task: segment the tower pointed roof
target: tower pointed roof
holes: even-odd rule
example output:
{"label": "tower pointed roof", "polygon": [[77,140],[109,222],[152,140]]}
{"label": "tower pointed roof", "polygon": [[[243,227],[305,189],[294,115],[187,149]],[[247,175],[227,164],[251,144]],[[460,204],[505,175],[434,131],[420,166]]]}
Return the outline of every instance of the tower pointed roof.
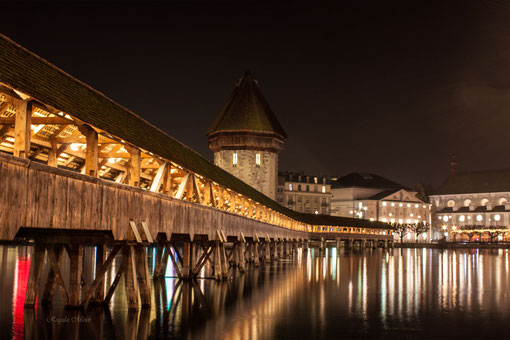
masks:
{"label": "tower pointed roof", "polygon": [[207,136],[217,132],[232,131],[249,131],[267,133],[274,133],[286,139],[287,135],[269,106],[258,87],[258,83],[248,70],[238,82],[236,87],[224,106],[221,110],[218,116],[207,132]]}

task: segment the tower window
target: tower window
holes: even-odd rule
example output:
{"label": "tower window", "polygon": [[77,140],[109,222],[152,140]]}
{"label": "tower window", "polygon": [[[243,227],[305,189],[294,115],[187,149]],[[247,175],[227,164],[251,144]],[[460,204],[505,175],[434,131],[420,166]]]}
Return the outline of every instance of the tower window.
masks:
{"label": "tower window", "polygon": [[237,167],[238,163],[238,155],[237,153],[233,153],[233,159],[232,161],[233,167]]}
{"label": "tower window", "polygon": [[326,193],[326,188],[323,184],[322,189],[322,193]]}
{"label": "tower window", "polygon": [[289,191],[292,191],[293,190],[293,186],[292,183],[289,183]]}
{"label": "tower window", "polygon": [[260,167],[261,163],[261,155],[262,154],[258,153],[256,155],[256,166],[259,167]]}

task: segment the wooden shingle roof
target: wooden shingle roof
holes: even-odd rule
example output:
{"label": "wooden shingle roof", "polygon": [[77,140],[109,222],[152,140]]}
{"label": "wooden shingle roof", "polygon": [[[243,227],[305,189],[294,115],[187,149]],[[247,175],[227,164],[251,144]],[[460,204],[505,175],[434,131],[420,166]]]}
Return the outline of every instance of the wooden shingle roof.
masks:
{"label": "wooden shingle roof", "polygon": [[287,135],[266,101],[261,92],[256,81],[253,77],[250,72],[246,72],[238,82],[232,94],[207,132],[208,135],[218,132],[234,131],[271,133],[275,133],[283,138],[287,138]]}
{"label": "wooden shingle roof", "polygon": [[324,219],[308,214],[301,214],[284,207],[232,175],[211,163],[196,152],[175,139],[126,108],[118,104],[103,94],[80,81],[6,37],[0,34],[0,82],[12,88],[22,92],[41,102],[69,114],[86,123],[103,130],[134,145],[181,165],[191,171],[201,175],[274,210],[304,223],[308,223],[324,221],[331,225],[354,225],[360,227],[388,228],[387,224],[354,219],[328,217]]}

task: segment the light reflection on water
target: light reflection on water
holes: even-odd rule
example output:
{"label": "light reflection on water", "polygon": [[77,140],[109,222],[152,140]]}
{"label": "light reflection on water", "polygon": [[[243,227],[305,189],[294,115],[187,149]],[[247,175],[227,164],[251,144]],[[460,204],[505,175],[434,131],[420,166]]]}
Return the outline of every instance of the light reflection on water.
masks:
{"label": "light reflection on water", "polygon": [[[329,249],[323,258],[316,251],[298,252],[293,261],[286,260],[258,268],[251,268],[245,275],[234,271],[232,280],[220,283],[204,279],[188,284],[171,277],[176,274],[170,265],[165,279],[152,282],[152,309],[135,313],[127,313],[122,279],[109,308],[95,308],[84,312],[66,311],[62,308],[62,300],[57,294],[52,308],[37,307],[36,314],[23,308],[25,289],[30,261],[31,248],[1,246],[0,251],[0,294],[12,297],[10,304],[4,302],[0,307],[0,337],[51,339],[67,338],[82,339],[154,339],[171,337],[201,339],[234,339],[369,338],[409,337],[414,338],[507,338],[507,320],[510,314],[509,253],[507,249],[493,250],[368,249],[363,252]],[[91,279],[94,269],[93,261],[84,264],[85,279]],[[107,286],[113,281],[120,262],[116,261],[107,276]],[[69,265],[63,262],[62,266],[65,277]],[[94,259],[93,248],[85,258]],[[149,254],[152,261],[152,249]]]}

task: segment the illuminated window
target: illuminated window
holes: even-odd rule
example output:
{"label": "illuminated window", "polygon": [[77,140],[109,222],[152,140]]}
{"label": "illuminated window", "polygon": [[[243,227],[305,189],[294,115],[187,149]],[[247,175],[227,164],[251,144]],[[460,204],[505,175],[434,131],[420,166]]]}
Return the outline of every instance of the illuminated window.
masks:
{"label": "illuminated window", "polygon": [[496,221],[500,221],[501,218],[499,214],[497,214],[494,216],[494,220]]}
{"label": "illuminated window", "polygon": [[411,207],[411,204],[407,204],[407,207]]}
{"label": "illuminated window", "polygon": [[486,206],[489,201],[487,198],[483,198],[481,201],[481,206]]}
{"label": "illuminated window", "polygon": [[382,222],[387,222],[387,219],[386,218],[382,218]]}
{"label": "illuminated window", "polygon": [[395,206],[395,203],[391,203],[391,206]]}
{"label": "illuminated window", "polygon": [[455,205],[455,201],[452,199],[451,199],[447,201],[447,206],[450,207],[454,207]]}
{"label": "illuminated window", "polygon": [[233,158],[232,162],[234,168],[235,167],[238,165],[238,155],[237,153],[233,153]]}
{"label": "illuminated window", "polygon": [[401,203],[399,203],[399,207],[403,207],[403,204]]}
{"label": "illuminated window", "polygon": [[466,216],[463,215],[459,216],[459,220],[460,222],[464,222],[465,221],[465,217]]}
{"label": "illuminated window", "polygon": [[396,220],[392,218],[390,221],[392,223],[396,222],[394,221]]}
{"label": "illuminated window", "polygon": [[261,163],[261,155],[262,154],[258,153],[256,155],[256,166],[259,167],[260,167]]}
{"label": "illuminated window", "polygon": [[322,189],[322,193],[326,193],[326,188],[323,184]]}
{"label": "illuminated window", "polygon": [[382,202],[382,206],[387,206],[387,203],[386,202]]}
{"label": "illuminated window", "polygon": [[448,220],[448,216],[444,216],[442,217],[444,222],[447,222]]}
{"label": "illuminated window", "polygon": [[403,223],[403,219],[399,219],[398,221],[401,225]]}
{"label": "illuminated window", "polygon": [[505,198],[500,198],[498,201],[498,205],[503,205],[507,203],[507,199]]}
{"label": "illuminated window", "polygon": [[469,199],[465,199],[464,202],[464,206],[467,207],[471,205],[472,201]]}
{"label": "illuminated window", "polygon": [[476,220],[479,222],[482,221],[483,217],[483,216],[479,214],[479,215],[476,216]]}
{"label": "illuminated window", "polygon": [[292,183],[289,183],[289,191],[292,191],[293,190],[293,186]]}
{"label": "illuminated window", "polygon": [[417,204],[415,204],[415,208],[418,208],[420,206]]}
{"label": "illuminated window", "polygon": [[318,181],[317,177],[314,177],[314,183],[317,184],[318,182]]}

